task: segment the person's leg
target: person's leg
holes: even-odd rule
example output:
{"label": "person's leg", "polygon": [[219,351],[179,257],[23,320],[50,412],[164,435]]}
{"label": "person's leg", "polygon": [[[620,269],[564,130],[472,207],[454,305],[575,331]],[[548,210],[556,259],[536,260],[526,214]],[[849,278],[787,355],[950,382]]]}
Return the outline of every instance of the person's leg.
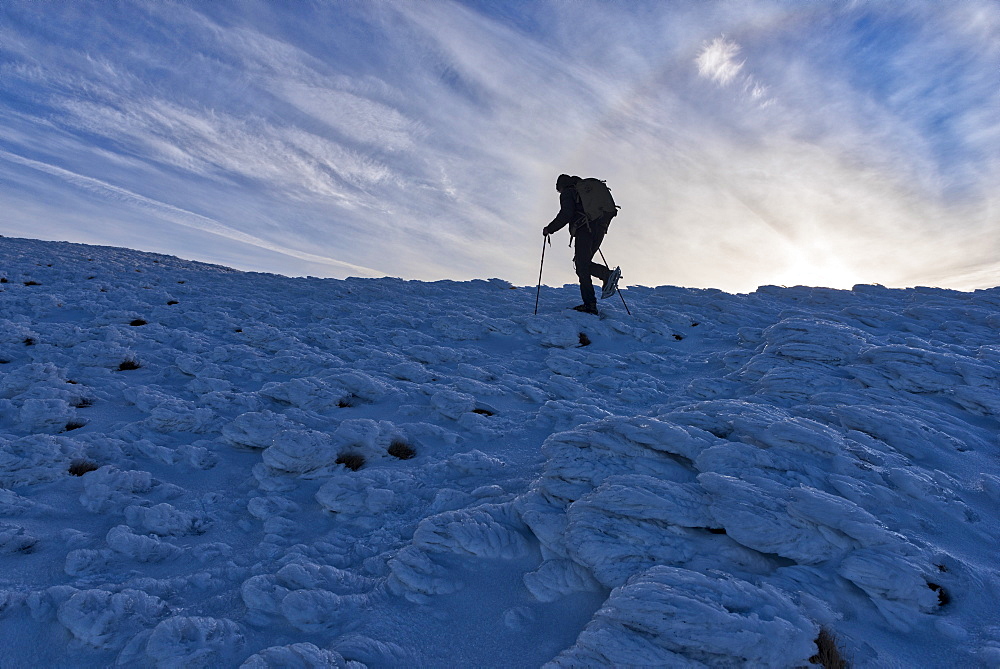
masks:
{"label": "person's leg", "polygon": [[606,228],[596,222],[592,225],[594,230],[592,234],[590,256],[591,259],[589,272],[591,276],[595,276],[605,283],[612,271],[605,265],[594,262],[593,258],[599,250],[606,233]]}
{"label": "person's leg", "polygon": [[[577,229],[575,239],[574,264],[579,281],[583,304],[596,310],[597,301],[592,280],[593,263],[592,259],[598,248],[603,235],[601,234],[595,235],[589,226],[582,226]],[[596,237],[597,245],[593,244]]]}

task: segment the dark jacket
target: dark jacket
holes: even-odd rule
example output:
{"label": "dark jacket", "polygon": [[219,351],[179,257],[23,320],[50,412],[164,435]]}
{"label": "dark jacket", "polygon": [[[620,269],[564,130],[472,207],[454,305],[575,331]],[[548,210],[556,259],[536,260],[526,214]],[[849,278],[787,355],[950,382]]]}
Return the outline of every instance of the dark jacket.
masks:
{"label": "dark jacket", "polygon": [[553,234],[568,224],[571,237],[577,236],[577,230],[580,225],[588,225],[596,231],[600,230],[602,234],[607,232],[612,216],[607,214],[586,224],[587,218],[584,212],[580,198],[575,187],[567,187],[560,194],[560,211],[552,221],[545,229],[546,234]]}
{"label": "dark jacket", "polygon": [[560,194],[560,211],[552,221],[545,228],[547,234],[553,234],[568,224],[570,225],[570,230],[571,236],[575,236],[576,231],[576,227],[581,221],[586,219],[575,187],[567,187]]}

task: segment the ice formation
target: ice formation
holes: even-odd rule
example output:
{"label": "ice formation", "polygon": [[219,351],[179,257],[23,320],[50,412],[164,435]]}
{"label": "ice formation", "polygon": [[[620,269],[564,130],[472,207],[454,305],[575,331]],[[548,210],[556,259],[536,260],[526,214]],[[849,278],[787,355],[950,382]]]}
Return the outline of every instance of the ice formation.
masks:
{"label": "ice formation", "polygon": [[502,281],[420,283],[389,279],[326,280],[255,274],[134,251],[0,238],[0,286],[0,635],[4,666],[299,667],[429,666],[808,666],[823,627],[857,666],[995,666],[1000,660],[996,552],[1000,482],[996,461],[1000,423],[1000,289],[965,293],[936,289],[763,287],[747,295],[669,287],[627,287],[632,316],[608,300],[600,318],[569,311],[575,288],[545,289],[542,313],[531,315],[535,294]]}

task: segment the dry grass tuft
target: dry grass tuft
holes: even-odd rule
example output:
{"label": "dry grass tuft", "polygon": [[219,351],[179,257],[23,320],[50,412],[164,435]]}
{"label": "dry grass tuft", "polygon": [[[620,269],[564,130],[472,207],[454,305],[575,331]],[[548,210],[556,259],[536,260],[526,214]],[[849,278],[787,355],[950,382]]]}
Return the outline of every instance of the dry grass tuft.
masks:
{"label": "dry grass tuft", "polygon": [[950,603],[951,599],[950,596],[944,588],[938,584],[933,582],[928,582],[927,584],[929,588],[937,593],[939,606],[945,606]]}
{"label": "dry grass tuft", "polygon": [[363,455],[354,452],[342,453],[336,460],[335,463],[343,465],[352,471],[356,471],[363,467],[366,461]]}
{"label": "dry grass tuft", "polygon": [[592,342],[586,333],[580,332],[578,336],[579,336],[579,346],[584,347],[590,345]]}
{"label": "dry grass tuft", "polygon": [[416,454],[415,449],[404,441],[398,439],[392,441],[392,442],[386,451],[392,456],[402,460],[412,459]]}
{"label": "dry grass tuft", "polygon": [[847,662],[843,657],[831,632],[822,627],[819,634],[815,642],[818,649],[817,654],[810,658],[810,662],[818,664],[826,669],[847,669],[849,666]]}
{"label": "dry grass tuft", "polygon": [[136,361],[131,359],[127,359],[122,362],[118,367],[119,371],[127,371],[139,369],[142,366]]}
{"label": "dry grass tuft", "polygon": [[74,476],[82,476],[88,472],[95,471],[99,468],[97,464],[91,461],[84,459],[77,459],[72,461],[68,470],[69,473]]}

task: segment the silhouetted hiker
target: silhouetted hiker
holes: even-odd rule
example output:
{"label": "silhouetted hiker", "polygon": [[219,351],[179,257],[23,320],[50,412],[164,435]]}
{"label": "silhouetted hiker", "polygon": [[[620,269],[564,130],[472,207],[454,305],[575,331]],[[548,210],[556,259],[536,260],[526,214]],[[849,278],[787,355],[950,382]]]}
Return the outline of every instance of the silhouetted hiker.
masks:
{"label": "silhouetted hiker", "polygon": [[620,268],[610,269],[606,266],[593,261],[608,230],[611,220],[617,213],[617,208],[604,182],[596,179],[588,179],[562,174],[556,180],[556,189],[560,194],[560,212],[543,230],[545,237],[553,234],[568,224],[571,237],[575,245],[574,264],[579,281],[583,304],[573,307],[576,311],[598,315],[596,295],[591,277],[595,276],[602,280],[602,299],[615,294],[621,274]]}

